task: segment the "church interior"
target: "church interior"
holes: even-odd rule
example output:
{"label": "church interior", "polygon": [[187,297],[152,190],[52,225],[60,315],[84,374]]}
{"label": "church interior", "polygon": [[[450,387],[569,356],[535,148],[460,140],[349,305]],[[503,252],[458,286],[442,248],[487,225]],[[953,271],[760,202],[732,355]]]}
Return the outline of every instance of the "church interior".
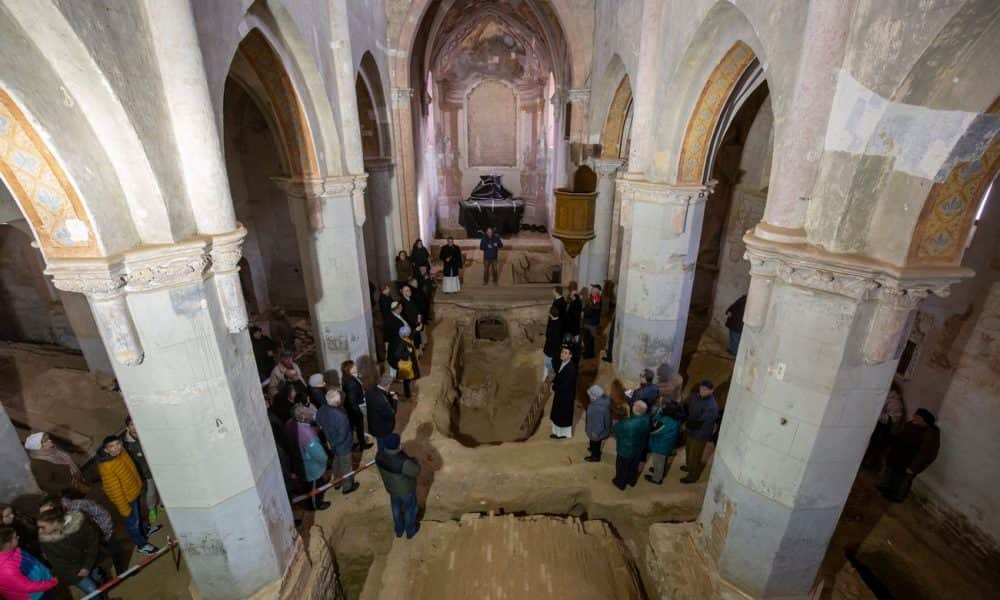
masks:
{"label": "church interior", "polygon": [[[0,0],[0,597],[188,599],[794,599],[825,600],[995,598],[1000,585],[1000,192],[1000,3],[991,0],[123,0]],[[77,564],[64,556],[83,532],[93,534]]]}

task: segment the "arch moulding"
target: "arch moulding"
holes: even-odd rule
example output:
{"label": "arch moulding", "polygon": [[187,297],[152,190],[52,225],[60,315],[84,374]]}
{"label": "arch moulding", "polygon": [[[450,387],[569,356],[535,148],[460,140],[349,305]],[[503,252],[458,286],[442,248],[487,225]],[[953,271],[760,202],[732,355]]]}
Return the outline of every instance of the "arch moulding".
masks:
{"label": "arch moulding", "polygon": [[80,198],[62,168],[27,117],[10,95],[0,88],[0,176],[7,185],[35,234],[43,252],[47,258],[96,257],[104,255],[98,245],[93,226]]}
{"label": "arch moulding", "polygon": [[622,79],[616,90],[610,106],[601,139],[602,146],[601,153],[602,158],[607,158],[611,159],[620,157],[622,146],[624,142],[625,126],[628,113],[632,100],[632,91],[627,73]]}
{"label": "arch moulding", "polygon": [[696,102],[695,107],[686,129],[682,144],[678,166],[678,183],[682,185],[697,185],[703,183],[706,177],[706,167],[708,163],[712,137],[719,122],[722,111],[734,88],[745,70],[755,58],[755,54],[749,46],[740,40],[728,51],[711,73]]}

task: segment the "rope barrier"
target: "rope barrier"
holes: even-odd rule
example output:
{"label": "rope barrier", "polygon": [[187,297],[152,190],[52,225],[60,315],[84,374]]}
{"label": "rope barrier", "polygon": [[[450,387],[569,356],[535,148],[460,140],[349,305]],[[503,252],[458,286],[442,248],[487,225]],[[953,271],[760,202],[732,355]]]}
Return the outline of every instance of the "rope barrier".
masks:
{"label": "rope barrier", "polygon": [[354,470],[336,479],[332,480],[328,483],[305,494],[294,497],[290,502],[294,504],[324,492],[339,483],[369,468],[375,464],[375,460],[373,459]]}
{"label": "rope barrier", "polygon": [[81,600],[90,600],[100,595],[107,590],[120,584],[124,580],[132,576],[178,545],[176,541],[169,538],[167,544],[155,553],[147,558],[142,560],[137,564],[130,567],[123,572],[103,584],[96,590],[84,596]]}

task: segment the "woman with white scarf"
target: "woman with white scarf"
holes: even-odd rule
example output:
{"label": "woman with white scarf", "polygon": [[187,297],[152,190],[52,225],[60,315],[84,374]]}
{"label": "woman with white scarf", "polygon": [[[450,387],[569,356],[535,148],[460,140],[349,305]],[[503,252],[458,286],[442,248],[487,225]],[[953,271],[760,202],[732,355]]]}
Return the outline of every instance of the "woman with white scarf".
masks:
{"label": "woman with white scarf", "polygon": [[40,488],[47,494],[59,496],[68,488],[79,490],[85,494],[89,489],[78,466],[69,454],[57,447],[49,434],[44,432],[36,432],[28,436],[24,445],[31,461],[31,469]]}

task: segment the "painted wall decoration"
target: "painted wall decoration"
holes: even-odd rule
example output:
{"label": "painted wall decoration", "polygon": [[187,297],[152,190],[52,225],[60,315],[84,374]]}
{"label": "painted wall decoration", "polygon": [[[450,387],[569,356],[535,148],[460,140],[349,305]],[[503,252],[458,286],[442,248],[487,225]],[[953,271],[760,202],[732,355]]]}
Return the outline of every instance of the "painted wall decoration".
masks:
{"label": "painted wall decoration", "polygon": [[278,55],[264,36],[259,30],[253,29],[241,43],[238,51],[245,57],[264,86],[277,123],[282,145],[287,157],[293,176],[306,177],[319,177],[319,169],[308,122],[305,116],[300,99],[288,74]]}
{"label": "painted wall decoration", "polygon": [[[907,261],[909,265],[960,265],[968,241],[974,219],[983,195],[1000,170],[1000,135],[994,139],[981,156],[976,160],[956,164],[943,182],[935,183],[928,195],[916,227],[909,251]],[[1000,114],[1000,98],[988,109],[987,114]]]}
{"label": "painted wall decoration", "polygon": [[467,128],[469,156],[469,167],[517,167],[517,97],[512,89],[500,82],[486,80],[476,86],[468,95],[468,124]]}
{"label": "painted wall decoration", "polygon": [[31,123],[9,95],[0,89],[0,176],[9,188],[32,227],[46,257],[92,257],[101,255],[89,216],[64,172]]}
{"label": "painted wall decoration", "polygon": [[753,52],[744,42],[737,42],[726,54],[710,75],[697,101],[683,140],[678,169],[678,184],[700,184],[704,182],[708,153],[713,134],[719,122],[721,112],[740,77],[755,57]]}
{"label": "painted wall decoration", "polygon": [[629,132],[626,127],[626,123],[632,103],[632,92],[627,74],[621,81],[616,91],[608,112],[607,118],[602,135],[602,143],[601,158],[627,158]]}

